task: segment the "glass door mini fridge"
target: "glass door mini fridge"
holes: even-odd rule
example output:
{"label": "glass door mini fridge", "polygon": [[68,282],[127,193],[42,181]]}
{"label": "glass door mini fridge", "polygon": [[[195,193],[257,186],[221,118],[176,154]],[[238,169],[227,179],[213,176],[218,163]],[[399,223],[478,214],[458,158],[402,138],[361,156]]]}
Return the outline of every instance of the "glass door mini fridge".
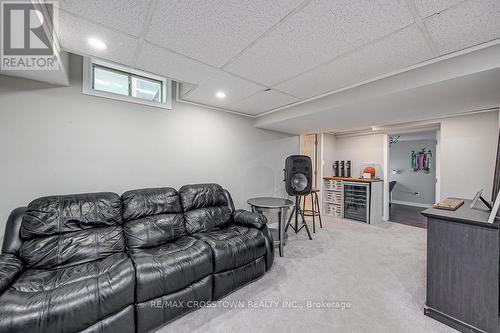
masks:
{"label": "glass door mini fridge", "polygon": [[343,199],[344,203],[343,208],[343,216],[344,218],[363,222],[370,223],[370,183],[355,182],[343,181]]}

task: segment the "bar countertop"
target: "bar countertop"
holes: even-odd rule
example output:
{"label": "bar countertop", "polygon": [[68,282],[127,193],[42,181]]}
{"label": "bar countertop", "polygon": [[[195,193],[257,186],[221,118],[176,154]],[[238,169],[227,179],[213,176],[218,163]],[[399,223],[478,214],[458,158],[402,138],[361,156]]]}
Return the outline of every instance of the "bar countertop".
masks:
{"label": "bar countertop", "polygon": [[327,176],[329,177],[323,177],[324,180],[335,180],[344,181],[359,182],[370,183],[377,182],[381,182],[384,180],[379,178],[367,179],[363,178],[341,177]]}
{"label": "bar countertop", "polygon": [[433,208],[429,208],[423,211],[422,213],[425,217],[459,222],[497,229],[499,229],[498,219],[493,223],[488,223],[490,213],[486,207],[479,201],[474,208],[470,208],[471,200],[467,199],[462,199],[464,200],[464,204],[454,211]]}

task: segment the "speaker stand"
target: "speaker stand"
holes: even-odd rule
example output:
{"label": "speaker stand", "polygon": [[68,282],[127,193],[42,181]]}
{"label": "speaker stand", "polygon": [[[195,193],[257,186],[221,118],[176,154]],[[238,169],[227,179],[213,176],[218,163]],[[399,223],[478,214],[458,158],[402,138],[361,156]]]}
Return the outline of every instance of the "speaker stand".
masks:
{"label": "speaker stand", "polygon": [[[290,226],[290,228],[291,228],[297,233],[303,229],[301,228],[305,228],[307,232],[309,239],[312,240],[311,234],[304,217],[303,212],[300,206],[300,201],[299,196],[295,196],[295,204],[293,209],[289,217],[287,224],[285,228],[285,234]],[[298,220],[298,215],[300,214],[302,220],[302,224],[299,229]],[[295,226],[291,225],[292,217],[294,216],[295,218]]]}

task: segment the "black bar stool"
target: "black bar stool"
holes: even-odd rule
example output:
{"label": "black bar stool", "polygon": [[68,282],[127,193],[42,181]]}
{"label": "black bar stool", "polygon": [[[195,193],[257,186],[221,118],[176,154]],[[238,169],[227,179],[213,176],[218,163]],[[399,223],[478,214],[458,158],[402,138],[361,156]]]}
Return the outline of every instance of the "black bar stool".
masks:
{"label": "black bar stool", "polygon": [[322,228],[322,223],[320,211],[320,205],[318,195],[319,189],[317,188],[312,188],[310,195],[311,197],[311,209],[306,209],[306,200],[307,196],[303,196],[303,202],[302,207],[303,215],[306,216],[312,217],[313,221],[313,233],[315,233],[315,217],[317,216],[319,219],[320,228]]}

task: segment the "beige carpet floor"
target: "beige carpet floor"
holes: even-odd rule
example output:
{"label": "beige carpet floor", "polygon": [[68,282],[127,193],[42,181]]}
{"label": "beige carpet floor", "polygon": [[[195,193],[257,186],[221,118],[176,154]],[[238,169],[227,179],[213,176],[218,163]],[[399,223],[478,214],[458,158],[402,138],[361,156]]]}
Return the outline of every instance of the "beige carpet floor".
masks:
{"label": "beige carpet floor", "polygon": [[203,308],[190,313],[161,328],[156,332],[299,332],[303,333],[316,332],[457,332],[450,328],[423,315],[425,295],[426,230],[419,228],[388,222],[372,225],[325,217],[323,230],[318,228],[313,240],[308,240],[304,231],[296,235],[292,233],[285,248],[285,257],[280,258],[277,254],[273,268],[258,280],[230,294],[217,307]]}

